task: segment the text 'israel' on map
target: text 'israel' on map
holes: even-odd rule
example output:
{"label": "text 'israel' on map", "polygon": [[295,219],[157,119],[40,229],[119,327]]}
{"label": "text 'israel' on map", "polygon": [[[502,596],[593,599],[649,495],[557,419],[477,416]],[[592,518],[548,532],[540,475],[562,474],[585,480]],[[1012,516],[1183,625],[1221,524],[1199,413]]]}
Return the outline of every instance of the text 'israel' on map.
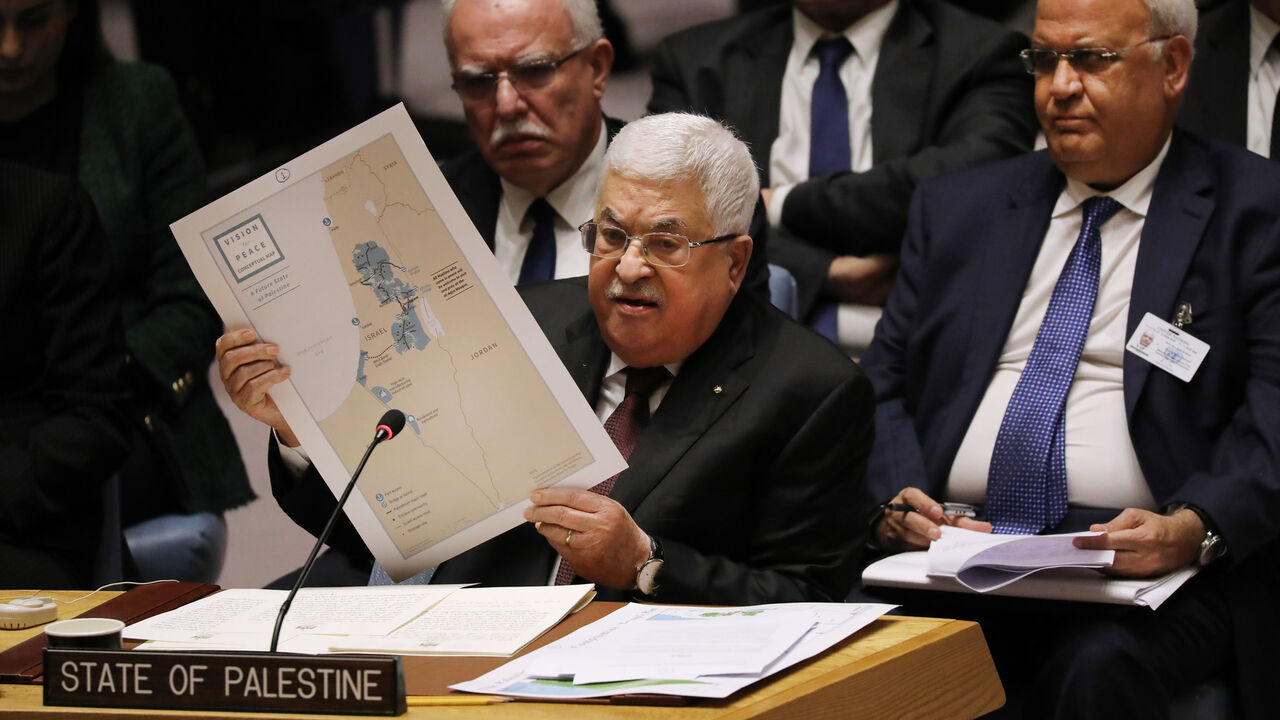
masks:
{"label": "text 'israel' on map", "polygon": [[556,485],[589,487],[626,467],[620,455],[444,180],[403,107],[398,105],[172,225],[173,232],[196,276],[230,330],[248,327],[281,348],[280,363],[292,367],[291,379],[273,389],[271,395],[329,488],[341,493],[369,442],[375,421],[390,407],[407,415],[405,431],[373,454],[345,508],[363,539],[395,580],[410,576],[520,524],[532,489]]}

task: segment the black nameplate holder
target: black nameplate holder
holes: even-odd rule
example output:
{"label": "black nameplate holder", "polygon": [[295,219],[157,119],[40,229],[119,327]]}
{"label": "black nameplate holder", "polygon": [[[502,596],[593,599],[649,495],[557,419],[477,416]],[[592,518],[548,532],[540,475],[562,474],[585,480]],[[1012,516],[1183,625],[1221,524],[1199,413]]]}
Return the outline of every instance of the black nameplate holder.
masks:
{"label": "black nameplate holder", "polygon": [[389,716],[405,714],[406,704],[402,660],[399,656],[359,655],[306,655],[248,652],[171,652],[128,650],[81,650],[47,648],[43,655],[43,698],[45,706],[52,706],[373,715]]}

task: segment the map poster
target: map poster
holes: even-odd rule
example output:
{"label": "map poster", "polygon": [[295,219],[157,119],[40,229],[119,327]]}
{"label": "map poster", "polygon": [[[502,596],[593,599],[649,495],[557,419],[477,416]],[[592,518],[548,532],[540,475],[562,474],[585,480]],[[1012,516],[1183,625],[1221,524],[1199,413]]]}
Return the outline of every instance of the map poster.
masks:
{"label": "map poster", "polygon": [[557,485],[588,488],[625,468],[624,461],[440,173],[403,106],[396,106],[171,225],[186,259],[229,330],[248,327],[281,348],[280,362],[293,368],[291,379],[272,390],[273,398],[335,496],[346,486],[383,412],[393,407],[409,418],[403,432],[373,453],[345,509],[366,543],[394,580],[409,577],[522,523],[532,489]]}

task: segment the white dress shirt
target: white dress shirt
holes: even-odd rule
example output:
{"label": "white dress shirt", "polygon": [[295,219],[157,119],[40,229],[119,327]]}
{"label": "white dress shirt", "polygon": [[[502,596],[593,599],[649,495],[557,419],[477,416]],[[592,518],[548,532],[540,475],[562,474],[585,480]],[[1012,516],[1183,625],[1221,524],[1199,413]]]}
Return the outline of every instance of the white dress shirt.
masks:
{"label": "white dress shirt", "polygon": [[[1168,140],[1153,162],[1109,195],[1124,207],[1100,228],[1102,250],[1098,294],[1082,354],[1066,402],[1065,431],[1068,503],[1075,507],[1156,509],[1130,440],[1123,391],[1123,370],[1129,302],[1141,235],[1157,175],[1169,148]],[[1083,202],[1102,193],[1069,178],[1052,212],[1050,223],[992,379],[954,459],[945,493],[946,500],[984,504],[991,457],[1004,413],[1028,358],[1062,268],[1078,238],[1083,220]]]}
{"label": "white dress shirt", "polygon": [[[549,192],[545,198],[555,211],[556,263],[554,278],[583,276],[588,273],[590,255],[582,248],[578,226],[593,217],[602,179],[608,132],[602,119],[599,137],[589,156],[569,179]],[[525,215],[537,196],[500,178],[502,190],[495,230],[494,255],[513,283],[518,281],[525,254],[531,242],[534,225],[534,219]]]}
{"label": "white dress shirt", "polygon": [[1272,41],[1280,31],[1280,25],[1250,5],[1250,73],[1248,87],[1247,130],[1247,149],[1265,157],[1270,157],[1272,120],[1276,104],[1277,93],[1280,89],[1280,54],[1271,48]]}

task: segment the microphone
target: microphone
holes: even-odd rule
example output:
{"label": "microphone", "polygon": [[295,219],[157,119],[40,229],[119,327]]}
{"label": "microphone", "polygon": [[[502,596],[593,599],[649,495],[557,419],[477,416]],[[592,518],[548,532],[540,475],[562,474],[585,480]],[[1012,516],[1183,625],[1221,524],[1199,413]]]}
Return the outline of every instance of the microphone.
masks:
{"label": "microphone", "polygon": [[283,603],[276,619],[270,645],[270,652],[276,652],[282,624],[294,598],[309,576],[318,554],[331,532],[340,513],[373,451],[379,444],[396,436],[403,428],[406,422],[406,415],[398,409],[391,409],[386,411],[378,421],[373,439],[370,443],[317,540],[296,581]]}

